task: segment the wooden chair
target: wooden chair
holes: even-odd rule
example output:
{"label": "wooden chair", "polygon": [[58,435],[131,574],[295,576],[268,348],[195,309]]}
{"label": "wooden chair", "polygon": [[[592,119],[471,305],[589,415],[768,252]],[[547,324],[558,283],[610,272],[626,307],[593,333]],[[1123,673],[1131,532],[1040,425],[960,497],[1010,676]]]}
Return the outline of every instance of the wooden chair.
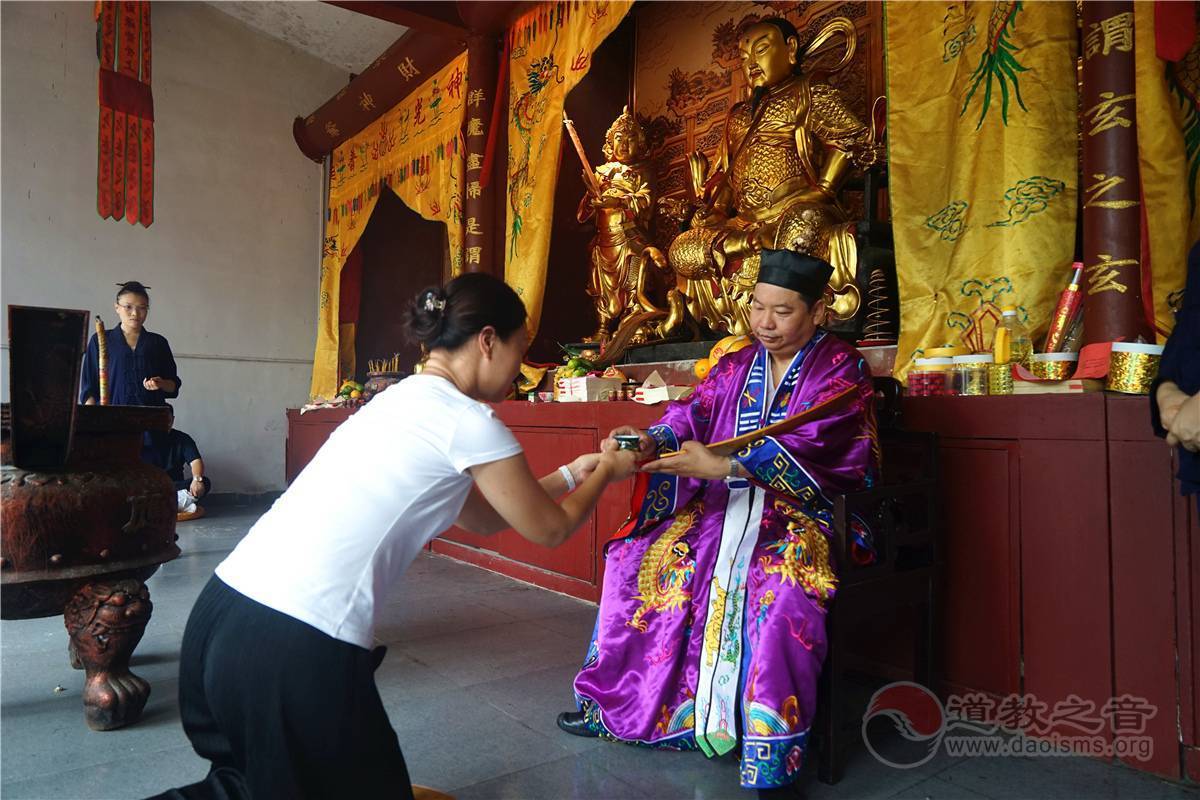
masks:
{"label": "wooden chair", "polygon": [[[938,474],[936,434],[901,431],[896,424],[899,386],[890,378],[876,380],[884,470],[883,483],[871,489],[836,497],[834,515],[835,541],[830,548],[839,570],[839,587],[826,616],[828,651],[819,684],[817,718],[813,728],[818,740],[817,778],[828,785],[836,783],[842,778],[845,750],[861,738],[863,708],[850,716],[845,713],[844,675],[848,648],[862,622],[899,608],[910,609],[915,618],[914,681],[932,689],[933,678],[940,562],[937,500]],[[871,529],[878,558],[870,565],[856,565],[850,553],[852,515],[858,515]]]}

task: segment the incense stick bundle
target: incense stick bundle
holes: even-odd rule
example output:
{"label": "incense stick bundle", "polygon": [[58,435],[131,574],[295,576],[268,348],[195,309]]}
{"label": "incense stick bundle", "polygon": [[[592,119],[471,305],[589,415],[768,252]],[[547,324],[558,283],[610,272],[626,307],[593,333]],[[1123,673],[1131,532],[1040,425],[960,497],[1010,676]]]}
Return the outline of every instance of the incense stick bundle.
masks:
{"label": "incense stick bundle", "polygon": [[109,405],[109,394],[107,370],[108,362],[106,330],[102,319],[98,314],[95,318],[95,323],[98,351],[98,367],[99,401],[100,405]]}
{"label": "incense stick bundle", "polygon": [[399,353],[395,353],[390,359],[376,359],[368,360],[368,371],[371,373],[386,373],[390,372],[394,373],[400,371],[400,363],[401,357]]}

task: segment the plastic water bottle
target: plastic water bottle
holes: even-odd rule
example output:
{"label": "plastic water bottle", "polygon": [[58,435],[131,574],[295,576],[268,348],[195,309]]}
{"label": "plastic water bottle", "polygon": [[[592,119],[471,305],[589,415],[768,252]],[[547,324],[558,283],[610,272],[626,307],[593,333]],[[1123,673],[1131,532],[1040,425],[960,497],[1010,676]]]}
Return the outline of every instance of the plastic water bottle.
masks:
{"label": "plastic water bottle", "polygon": [[1008,339],[1011,362],[1028,366],[1033,350],[1032,340],[1027,329],[1018,317],[1017,309],[1013,306],[1005,306],[1002,310],[1002,326],[1008,330]]}

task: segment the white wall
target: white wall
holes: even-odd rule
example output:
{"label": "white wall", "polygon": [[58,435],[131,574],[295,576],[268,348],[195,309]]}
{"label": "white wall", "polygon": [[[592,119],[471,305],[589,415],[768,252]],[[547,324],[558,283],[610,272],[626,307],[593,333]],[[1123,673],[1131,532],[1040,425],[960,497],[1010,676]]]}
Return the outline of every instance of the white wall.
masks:
{"label": "white wall", "polygon": [[[155,216],[151,228],[100,218],[96,210],[97,152],[97,62],[92,3],[0,2],[0,238],[0,303],[89,309],[114,325],[114,283],[135,278],[152,287],[148,329],[168,337],[184,384],[175,406],[178,426],[196,438],[218,491],[256,492],[282,488],[286,429],[284,409],[306,401],[314,343],[320,234],[321,168],[301,155],[291,136],[291,120],[317,107],[347,81],[343,71],[255,32],[203,3],[155,2],[152,11],[152,88],[155,106]],[[8,397],[7,351],[1,363],[4,399]]]}

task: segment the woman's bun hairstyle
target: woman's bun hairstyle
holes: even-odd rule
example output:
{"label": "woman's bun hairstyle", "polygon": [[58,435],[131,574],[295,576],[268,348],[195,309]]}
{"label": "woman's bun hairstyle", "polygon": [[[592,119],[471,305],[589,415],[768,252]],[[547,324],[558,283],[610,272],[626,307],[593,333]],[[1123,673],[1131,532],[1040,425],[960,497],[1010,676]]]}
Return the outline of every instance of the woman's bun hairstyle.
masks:
{"label": "woman's bun hairstyle", "polygon": [[125,294],[137,294],[143,296],[149,303],[149,296],[148,292],[151,287],[145,285],[135,280],[118,283],[116,285],[118,289],[115,300],[119,301],[120,297]]}
{"label": "woman's bun hairstyle", "polygon": [[421,345],[427,353],[437,348],[454,350],[488,326],[493,327],[501,338],[505,339],[525,324],[527,313],[524,305],[514,290],[501,280],[485,273],[465,273],[451,280],[443,287],[429,287],[417,293],[404,314],[404,326],[407,336],[412,343]]}

